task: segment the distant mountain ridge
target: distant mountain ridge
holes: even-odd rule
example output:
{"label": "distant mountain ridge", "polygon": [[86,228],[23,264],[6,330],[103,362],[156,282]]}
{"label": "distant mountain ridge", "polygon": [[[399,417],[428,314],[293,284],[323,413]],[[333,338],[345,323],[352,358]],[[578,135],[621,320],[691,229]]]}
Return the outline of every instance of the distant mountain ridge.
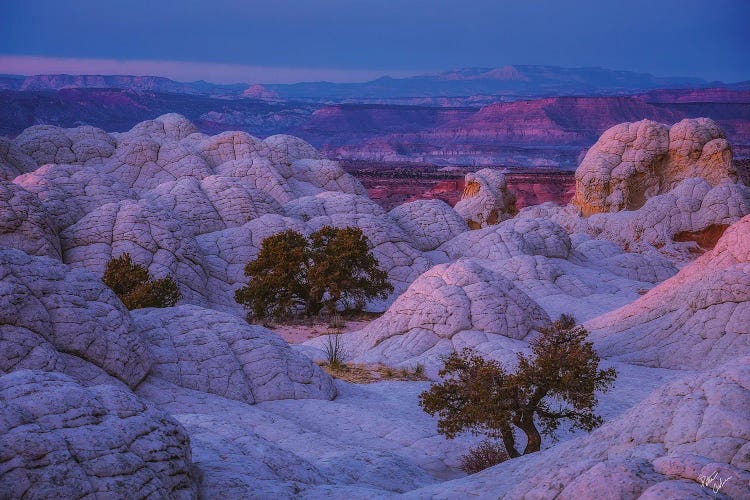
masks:
{"label": "distant mountain ridge", "polygon": [[[589,96],[634,94],[659,89],[693,89],[710,88],[748,89],[748,82],[728,84],[689,77],[657,77],[649,74],[600,68],[566,68],[549,66],[515,65],[496,68],[464,68],[403,78],[382,77],[368,82],[357,83],[307,82],[288,84],[262,84],[261,88],[242,96],[247,91],[259,83],[216,84],[204,81],[178,82],[164,77],[121,75],[74,75],[60,74],[25,76],[0,74],[0,89],[13,90],[58,90],[70,88],[112,88],[240,98],[269,95],[279,99],[318,102],[377,102],[381,100],[407,100],[390,103],[417,104],[414,99],[465,98],[481,105],[489,103],[488,99],[477,99],[476,96],[491,96],[494,101],[570,95]],[[462,105],[467,103],[459,100],[448,105]],[[440,104],[435,100],[428,104]]]}
{"label": "distant mountain ridge", "polygon": [[178,82],[164,77],[152,76],[112,75],[83,75],[51,74],[30,76],[8,75],[0,76],[0,88],[10,90],[59,90],[73,88],[110,88],[134,90],[206,95],[226,94],[230,95],[239,94],[247,88],[247,84],[235,84],[223,85],[211,83],[202,80],[194,82]]}

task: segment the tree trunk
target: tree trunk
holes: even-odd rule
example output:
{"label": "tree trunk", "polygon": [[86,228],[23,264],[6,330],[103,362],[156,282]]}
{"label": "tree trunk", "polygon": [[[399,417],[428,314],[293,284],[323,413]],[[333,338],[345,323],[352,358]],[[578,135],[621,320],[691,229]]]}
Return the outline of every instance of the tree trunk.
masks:
{"label": "tree trunk", "polygon": [[533,417],[533,413],[525,416],[520,420],[520,424],[519,426],[525,434],[527,438],[527,443],[523,453],[523,455],[539,451],[541,446],[541,436],[534,423]]}
{"label": "tree trunk", "polygon": [[510,458],[515,458],[520,456],[520,454],[515,447],[515,439],[513,433],[512,428],[508,427],[503,427],[501,430],[501,435],[503,442],[505,448],[507,453]]}

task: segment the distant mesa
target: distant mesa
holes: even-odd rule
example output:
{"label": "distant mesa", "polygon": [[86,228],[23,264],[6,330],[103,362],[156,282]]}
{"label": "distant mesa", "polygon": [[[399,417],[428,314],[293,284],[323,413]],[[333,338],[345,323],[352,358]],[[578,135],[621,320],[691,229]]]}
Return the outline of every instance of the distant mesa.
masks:
{"label": "distant mesa", "polygon": [[268,100],[273,100],[281,98],[278,93],[274,91],[268,89],[260,84],[257,83],[250,86],[242,92],[241,97],[248,98]]}

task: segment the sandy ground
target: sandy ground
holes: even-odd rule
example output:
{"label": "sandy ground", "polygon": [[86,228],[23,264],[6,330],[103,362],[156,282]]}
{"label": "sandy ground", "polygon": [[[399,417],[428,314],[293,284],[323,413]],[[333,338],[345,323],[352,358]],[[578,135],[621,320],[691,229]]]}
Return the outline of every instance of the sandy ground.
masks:
{"label": "sandy ground", "polygon": [[[272,328],[273,331],[287,342],[291,344],[298,344],[319,336],[329,334],[334,332],[329,326],[327,321],[319,321],[308,324],[284,324],[278,325]],[[373,320],[346,320],[345,325],[340,331],[340,333],[350,333],[363,328]]]}

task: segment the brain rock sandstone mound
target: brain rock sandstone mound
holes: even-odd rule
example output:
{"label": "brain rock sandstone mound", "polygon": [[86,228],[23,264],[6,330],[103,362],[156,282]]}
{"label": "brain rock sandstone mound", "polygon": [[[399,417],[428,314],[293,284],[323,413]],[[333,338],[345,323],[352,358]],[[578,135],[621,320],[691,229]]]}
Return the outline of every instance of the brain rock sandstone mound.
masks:
{"label": "brain rock sandstone mound", "polygon": [[8,139],[0,136],[0,180],[4,180],[11,181],[17,176],[21,174],[33,171],[37,168],[36,162],[22,151],[18,146]]}
{"label": "brain rock sandstone mound", "polygon": [[726,230],[714,249],[682,269],[677,275],[662,283],[638,300],[619,309],[590,321],[587,326],[598,350],[602,355],[620,360],[659,367],[705,369],[736,356],[750,354],[750,216],[746,216]]}
{"label": "brain rock sandstone mound", "polygon": [[425,251],[432,251],[449,240],[468,230],[467,222],[457,212],[442,200],[419,200],[400,205],[391,210],[388,215],[408,234],[412,237],[418,249]]}
{"label": "brain rock sandstone mound", "polygon": [[15,184],[0,180],[0,247],[10,247],[22,250],[31,255],[46,256],[61,260],[60,242],[53,224],[46,211],[35,195]]}
{"label": "brain rock sandstone mound", "polygon": [[43,257],[33,257],[14,249],[0,249],[0,351],[0,372],[5,373],[16,370],[29,369],[66,372],[81,380],[113,380],[106,373],[133,387],[144,378],[151,365],[147,344],[136,330],[128,313],[114,294],[95,276],[83,270],[75,270],[57,261]]}
{"label": "brain rock sandstone mound", "polygon": [[539,328],[549,323],[549,317],[541,307],[503,275],[486,267],[480,260],[461,259],[454,263],[438,265],[421,275],[393,304],[385,314],[358,332],[347,337],[347,348],[358,362],[378,362],[411,367],[418,362],[425,364],[430,375],[438,370],[439,356],[469,346],[476,346],[485,342],[502,351],[509,346],[510,352],[524,345],[520,341]]}
{"label": "brain rock sandstone mound", "polygon": [[648,120],[632,123],[619,124],[606,131],[588,152],[576,172],[576,192],[572,202],[585,217],[595,213],[638,209],[651,197],[669,191],[681,181],[693,177],[703,177],[713,186],[726,182],[736,182],[738,177],[732,162],[732,152],[723,132],[712,120],[705,118],[685,119],[671,127]]}
{"label": "brain rock sandstone mound", "polygon": [[0,490],[3,498],[195,498],[196,491],[191,475],[191,453],[189,439],[183,427],[167,414],[142,400],[126,389],[108,385],[84,387],[63,374],[24,370],[0,376]]}
{"label": "brain rock sandstone mound", "polygon": [[250,325],[235,316],[194,306],[181,306],[164,309],[148,309],[133,312],[134,321],[150,343],[154,365],[150,374],[185,388],[211,393],[252,404],[268,400],[313,398],[332,399],[336,393],[331,378],[307,358],[290,349],[286,343],[270,331],[262,327]]}
{"label": "brain rock sandstone mound", "polygon": [[498,223],[514,216],[517,212],[515,195],[507,189],[507,182],[505,176],[496,170],[490,169],[483,169],[474,173],[470,173],[465,176],[465,187],[460,200],[455,206],[455,210],[464,218],[471,229],[477,229]]}

